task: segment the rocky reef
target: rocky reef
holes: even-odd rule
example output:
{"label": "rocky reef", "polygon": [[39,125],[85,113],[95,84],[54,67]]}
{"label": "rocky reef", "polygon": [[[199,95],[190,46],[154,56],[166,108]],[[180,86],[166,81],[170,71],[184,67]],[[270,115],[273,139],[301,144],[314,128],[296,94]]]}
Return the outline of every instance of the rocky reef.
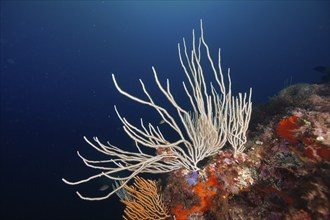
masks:
{"label": "rocky reef", "polygon": [[199,171],[188,171],[183,168],[166,175],[161,182],[164,201],[167,206],[172,219],[206,220],[221,219],[268,219],[272,220],[283,219],[330,219],[329,209],[330,163],[330,84],[298,84],[287,87],[270,99],[269,103],[255,107],[248,133],[248,141],[245,152],[234,156],[232,151],[225,148],[216,155],[203,161]]}

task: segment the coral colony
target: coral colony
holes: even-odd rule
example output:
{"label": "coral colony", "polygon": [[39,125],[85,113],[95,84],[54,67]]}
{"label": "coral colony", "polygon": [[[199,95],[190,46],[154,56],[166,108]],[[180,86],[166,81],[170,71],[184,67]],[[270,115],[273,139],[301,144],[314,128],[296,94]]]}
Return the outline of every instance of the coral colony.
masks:
{"label": "coral colony", "polygon": [[[176,134],[176,139],[169,141],[158,126],[147,124],[141,119],[140,126],[133,125],[115,109],[126,133],[135,142],[136,151],[126,151],[110,143],[102,144],[96,136],[92,141],[84,137],[88,144],[110,159],[98,161],[86,159],[78,152],[79,156],[87,166],[101,171],[98,174],[76,182],[62,180],[69,185],[76,185],[88,182],[98,178],[107,178],[114,181],[112,189],[102,197],[88,197],[77,192],[79,197],[86,200],[103,200],[116,193],[125,206],[123,219],[201,219],[329,219],[330,151],[330,90],[329,85],[300,85],[288,87],[271,100],[270,104],[255,108],[256,115],[252,117],[248,141],[247,136],[252,110],[251,91],[234,96],[231,91],[231,81],[229,68],[225,78],[222,70],[219,50],[216,66],[212,60],[209,48],[204,38],[203,26],[201,21],[200,37],[196,40],[194,30],[192,34],[192,48],[189,54],[184,38],[183,48],[178,44],[179,59],[188,82],[183,82],[183,87],[190,104],[190,109],[186,109],[177,102],[171,92],[169,79],[165,84],[160,82],[156,70],[152,67],[155,83],[175,111],[167,109],[157,103],[140,79],[140,83],[146,99],[136,97],[121,89],[114,75],[112,75],[115,86],[120,93],[135,101],[153,108],[160,115],[162,123],[171,128]],[[158,174],[166,174],[162,181],[157,181],[138,177],[141,173]],[[210,69],[215,84],[206,82],[202,62],[205,69]]]}

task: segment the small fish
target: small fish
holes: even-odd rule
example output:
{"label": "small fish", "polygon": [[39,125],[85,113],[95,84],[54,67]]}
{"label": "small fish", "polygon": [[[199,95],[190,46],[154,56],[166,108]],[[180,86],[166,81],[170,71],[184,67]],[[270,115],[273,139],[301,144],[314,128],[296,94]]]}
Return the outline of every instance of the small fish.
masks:
{"label": "small fish", "polygon": [[164,124],[165,122],[165,120],[163,119],[158,123],[160,124]]}
{"label": "small fish", "polygon": [[330,68],[328,67],[322,66],[318,66],[312,69],[314,70],[324,74],[321,79],[321,83],[329,83],[330,81]]}
{"label": "small fish", "polygon": [[105,185],[107,184],[103,185],[99,188],[99,191],[104,191],[108,189],[109,187],[109,185]]}

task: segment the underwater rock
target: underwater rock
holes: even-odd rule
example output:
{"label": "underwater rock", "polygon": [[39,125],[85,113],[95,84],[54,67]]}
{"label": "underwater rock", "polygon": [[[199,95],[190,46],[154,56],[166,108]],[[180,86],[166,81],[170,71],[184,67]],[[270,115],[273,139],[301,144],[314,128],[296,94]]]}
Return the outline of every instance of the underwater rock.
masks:
{"label": "underwater rock", "polygon": [[[164,198],[170,208],[173,219],[197,219],[201,220],[228,219],[330,219],[329,199],[330,173],[330,86],[323,84],[318,85],[298,84],[284,89],[266,105],[261,106],[261,110],[256,107],[250,127],[254,128],[249,132],[249,140],[246,145],[246,152],[234,157],[232,152],[225,149],[205,162],[204,166],[198,172],[189,172],[182,170],[167,175],[167,183],[163,189]],[[264,114],[258,114],[262,110]]]}

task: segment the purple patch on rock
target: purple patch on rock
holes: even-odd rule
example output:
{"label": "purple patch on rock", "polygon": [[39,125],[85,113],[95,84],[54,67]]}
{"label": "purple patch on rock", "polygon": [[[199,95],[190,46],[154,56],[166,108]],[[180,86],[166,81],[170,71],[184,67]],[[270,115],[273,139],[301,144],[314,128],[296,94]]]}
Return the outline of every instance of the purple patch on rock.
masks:
{"label": "purple patch on rock", "polygon": [[192,172],[188,174],[185,178],[188,184],[191,185],[196,185],[197,183],[198,174],[197,171],[192,171]]}

